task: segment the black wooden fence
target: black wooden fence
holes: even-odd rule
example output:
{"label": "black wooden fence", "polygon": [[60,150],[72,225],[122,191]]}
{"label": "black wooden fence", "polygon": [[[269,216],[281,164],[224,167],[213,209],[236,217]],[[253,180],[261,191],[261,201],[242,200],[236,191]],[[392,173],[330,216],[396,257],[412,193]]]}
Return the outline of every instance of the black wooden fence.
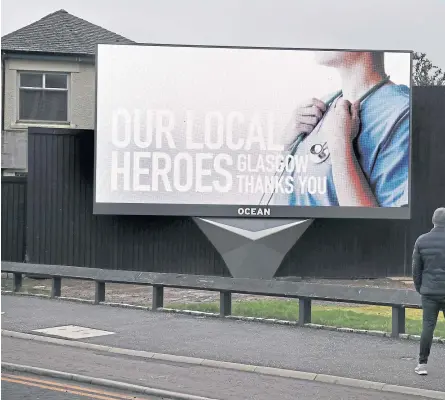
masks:
{"label": "black wooden fence", "polygon": [[9,261],[25,261],[26,237],[26,217],[27,195],[27,185],[26,178],[3,177],[1,181],[1,248],[2,260]]}
{"label": "black wooden fence", "polygon": [[[24,247],[6,255],[8,261],[23,261],[25,251],[31,263],[154,272],[225,276],[230,275],[222,259],[191,218],[182,217],[96,216],[92,214],[93,196],[94,135],[92,131],[40,129],[30,129],[29,142],[29,163],[26,241],[3,237],[24,232],[24,218],[16,220],[13,211],[16,200],[11,196],[5,198],[3,192],[10,182],[2,181],[2,223],[11,227],[2,233],[2,247],[12,242]],[[417,235],[431,228],[431,216],[434,208],[445,205],[445,116],[443,110],[445,102],[445,87],[415,88],[413,95],[412,216],[411,221],[359,220],[316,220],[286,257],[277,273],[277,277],[304,276],[340,278],[380,277],[410,274],[411,247]],[[22,226],[13,228],[14,223]]]}

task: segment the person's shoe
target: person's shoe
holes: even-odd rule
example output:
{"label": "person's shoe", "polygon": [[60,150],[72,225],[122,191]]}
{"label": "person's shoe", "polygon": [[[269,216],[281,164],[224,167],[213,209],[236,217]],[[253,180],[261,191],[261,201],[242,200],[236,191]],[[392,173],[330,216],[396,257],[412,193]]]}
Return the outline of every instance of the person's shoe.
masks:
{"label": "person's shoe", "polygon": [[419,375],[426,375],[428,374],[426,366],[426,364],[417,364],[419,365],[415,368],[415,372]]}

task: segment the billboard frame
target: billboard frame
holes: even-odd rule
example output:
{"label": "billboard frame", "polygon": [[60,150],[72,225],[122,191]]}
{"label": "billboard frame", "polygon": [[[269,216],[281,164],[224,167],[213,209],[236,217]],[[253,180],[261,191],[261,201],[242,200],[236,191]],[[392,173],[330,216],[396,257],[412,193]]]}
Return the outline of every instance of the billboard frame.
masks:
{"label": "billboard frame", "polygon": [[[189,44],[155,43],[109,43],[96,45],[95,61],[95,95],[94,162],[93,207],[93,215],[127,215],[182,216],[210,218],[281,218],[285,219],[294,218],[319,218],[334,219],[338,218],[355,219],[370,219],[407,220],[411,219],[412,189],[412,122],[413,60],[414,50],[400,50],[363,49],[296,47],[256,46],[207,45]],[[371,207],[321,206],[313,206],[243,205],[180,204],[96,202],[97,162],[97,131],[99,48],[111,46],[138,47],[163,47],[186,48],[221,49],[251,50],[314,51],[371,52],[395,53],[410,54],[409,127],[408,193],[408,207]]]}

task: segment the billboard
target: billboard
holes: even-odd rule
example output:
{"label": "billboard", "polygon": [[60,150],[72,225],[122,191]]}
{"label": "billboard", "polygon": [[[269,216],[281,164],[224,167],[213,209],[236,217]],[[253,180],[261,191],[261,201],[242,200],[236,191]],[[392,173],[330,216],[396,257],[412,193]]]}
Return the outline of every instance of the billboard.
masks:
{"label": "billboard", "polygon": [[175,215],[206,217],[338,218],[383,218],[404,219],[410,217],[411,79],[412,53],[407,51],[331,50],[163,45],[118,45],[98,45],[97,54],[97,92],[94,214]]}

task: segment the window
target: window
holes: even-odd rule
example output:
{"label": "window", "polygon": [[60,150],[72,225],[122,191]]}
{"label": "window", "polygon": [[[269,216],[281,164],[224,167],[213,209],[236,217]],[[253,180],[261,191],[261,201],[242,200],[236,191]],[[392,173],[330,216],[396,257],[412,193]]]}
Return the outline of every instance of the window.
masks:
{"label": "window", "polygon": [[19,121],[26,121],[68,122],[68,74],[60,73],[46,73],[20,72],[19,77]]}

